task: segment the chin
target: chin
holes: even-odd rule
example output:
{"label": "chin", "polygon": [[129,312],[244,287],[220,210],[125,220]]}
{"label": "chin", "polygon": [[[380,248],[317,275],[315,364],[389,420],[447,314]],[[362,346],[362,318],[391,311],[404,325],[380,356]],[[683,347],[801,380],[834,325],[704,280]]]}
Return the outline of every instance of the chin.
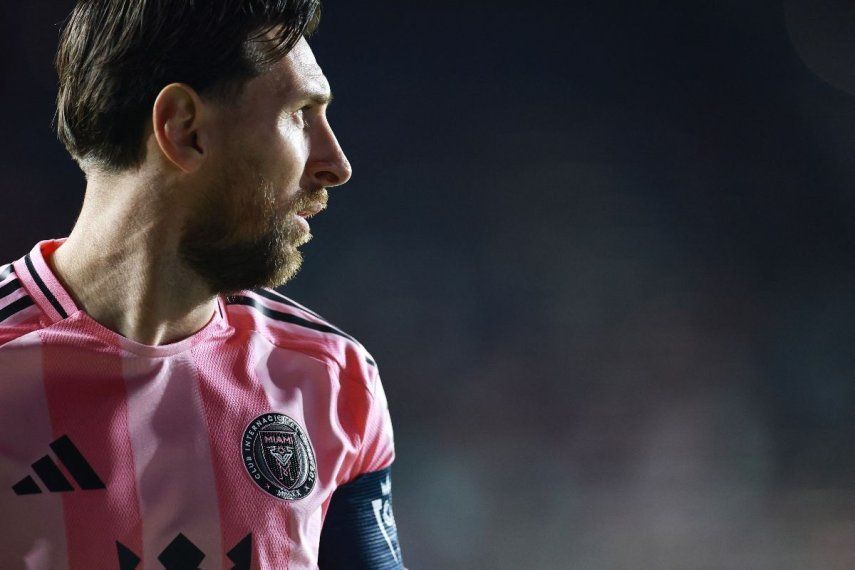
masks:
{"label": "chin", "polygon": [[303,259],[302,253],[295,246],[291,246],[288,250],[282,257],[280,262],[276,266],[268,277],[260,286],[265,287],[274,288],[283,285],[292,279],[299,271],[302,265]]}
{"label": "chin", "polygon": [[303,257],[298,248],[312,239],[309,232],[297,232],[296,228],[285,226],[280,231],[246,240],[224,240],[210,231],[187,235],[180,246],[180,255],[184,262],[204,279],[213,294],[231,294],[238,291],[263,287],[279,287],[295,277],[302,264]]}

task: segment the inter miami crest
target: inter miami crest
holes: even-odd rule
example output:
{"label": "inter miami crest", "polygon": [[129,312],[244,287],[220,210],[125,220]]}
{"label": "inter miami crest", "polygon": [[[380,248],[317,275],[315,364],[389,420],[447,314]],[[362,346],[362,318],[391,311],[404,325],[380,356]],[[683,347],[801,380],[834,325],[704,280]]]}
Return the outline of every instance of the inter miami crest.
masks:
{"label": "inter miami crest", "polygon": [[286,500],[298,500],[309,494],[313,488],[316,480],[316,460],[311,444],[304,430],[291,418],[283,414],[269,413],[257,417],[249,424],[243,434],[242,447],[243,460],[250,476],[262,490],[278,498]]}

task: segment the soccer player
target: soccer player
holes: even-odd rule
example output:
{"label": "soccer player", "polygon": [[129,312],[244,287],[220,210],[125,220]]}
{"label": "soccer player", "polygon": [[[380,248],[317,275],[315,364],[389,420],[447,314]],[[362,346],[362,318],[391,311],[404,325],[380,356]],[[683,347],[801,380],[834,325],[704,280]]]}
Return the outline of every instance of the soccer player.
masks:
{"label": "soccer player", "polygon": [[270,289],[291,279],[302,263],[299,248],[311,238],[308,219],[327,207],[327,189],[347,182],[352,171],[326,117],[331,89],[306,40],[319,22],[319,0],[79,0],[64,28],[56,60],[59,81],[57,134],[86,175],[87,187],[80,215],[68,238],[42,240],[18,260],[0,267],[0,568],[61,569],[348,569],[403,568],[391,506],[392,427],[377,364],[362,345],[309,309]]}

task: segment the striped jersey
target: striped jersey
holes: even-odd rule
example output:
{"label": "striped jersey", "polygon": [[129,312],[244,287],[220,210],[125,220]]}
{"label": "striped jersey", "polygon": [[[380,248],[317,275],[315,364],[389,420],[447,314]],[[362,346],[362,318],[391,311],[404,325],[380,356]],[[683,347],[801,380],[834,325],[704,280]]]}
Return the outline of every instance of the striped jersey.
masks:
{"label": "striped jersey", "polygon": [[[307,569],[325,566],[321,534],[349,533],[351,505],[360,510],[360,524],[371,528],[392,569],[401,563],[391,506],[389,468],[394,458],[393,435],[387,402],[374,359],[357,341],[303,306],[268,288],[218,298],[218,311],[205,327],[180,342],[155,347],[134,342],[99,324],[77,306],[45,261],[65,240],[43,240],[21,259],[0,268],[0,567],[38,569]],[[336,503],[336,497],[359,482],[359,491]]]}

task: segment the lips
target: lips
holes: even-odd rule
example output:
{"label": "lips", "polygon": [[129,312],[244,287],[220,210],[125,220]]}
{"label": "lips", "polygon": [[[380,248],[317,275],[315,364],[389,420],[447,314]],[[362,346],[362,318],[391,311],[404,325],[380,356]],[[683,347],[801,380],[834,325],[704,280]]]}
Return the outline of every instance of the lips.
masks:
{"label": "lips", "polygon": [[314,188],[309,190],[305,190],[300,199],[296,204],[296,215],[305,219],[311,218],[326,208],[328,201],[328,194],[326,188]]}
{"label": "lips", "polygon": [[321,204],[316,204],[305,208],[297,212],[297,215],[304,218],[310,218],[317,214],[325,208],[325,206]]}

